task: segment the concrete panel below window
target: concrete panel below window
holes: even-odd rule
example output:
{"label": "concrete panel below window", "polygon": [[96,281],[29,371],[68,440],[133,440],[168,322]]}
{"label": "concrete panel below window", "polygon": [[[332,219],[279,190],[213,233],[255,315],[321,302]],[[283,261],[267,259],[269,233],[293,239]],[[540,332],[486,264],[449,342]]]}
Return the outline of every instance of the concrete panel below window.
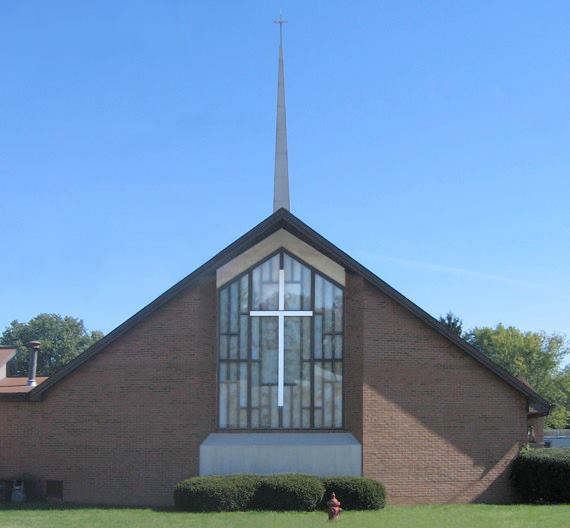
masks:
{"label": "concrete panel below window", "polygon": [[200,475],[220,475],[242,473],[270,474],[281,473],[301,473],[322,476],[362,476],[362,446],[351,433],[211,433],[200,446]]}

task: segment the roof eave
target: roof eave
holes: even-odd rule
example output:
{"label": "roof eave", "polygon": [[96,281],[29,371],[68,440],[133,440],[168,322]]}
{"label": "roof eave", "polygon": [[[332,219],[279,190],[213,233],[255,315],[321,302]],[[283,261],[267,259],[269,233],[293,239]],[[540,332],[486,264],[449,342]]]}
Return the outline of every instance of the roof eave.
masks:
{"label": "roof eave", "polygon": [[533,389],[519,380],[475,347],[451,331],[444,325],[376,275],[289,212],[285,211],[289,221],[298,228],[298,232],[292,233],[303,239],[305,233],[310,234],[310,240],[306,240],[315,246],[314,242],[318,241],[318,249],[338,262],[348,269],[362,276],[372,284],[382,291],[399,304],[410,311],[440,334],[451,341],[520,392],[527,396],[530,400],[544,408],[548,415],[551,404]]}
{"label": "roof eave", "polygon": [[225,261],[229,261],[248,247],[260,241],[270,233],[282,227],[282,221],[288,212],[284,209],[280,209],[270,216],[184,278],[139,311],[51,376],[43,383],[29,392],[30,400],[35,401],[41,400],[44,393],[48,391],[57,383],[93,356],[131,329],[161,306],[184,290],[205,274],[213,270]]}
{"label": "roof eave", "polygon": [[94,355],[132,328],[141,321],[204,275],[213,271],[242,252],[265,238],[278,229],[283,228],[331,258],[350,271],[360,275],[403,307],[407,309],[433,329],[452,342],[536,404],[540,405],[547,414],[551,404],[531,388],[517,379],[477,349],[455,334],[451,332],[437,320],[343,251],[300,220],[286,209],[281,208],[235,241],[123,323],[29,393],[29,400],[40,401],[44,393]]}

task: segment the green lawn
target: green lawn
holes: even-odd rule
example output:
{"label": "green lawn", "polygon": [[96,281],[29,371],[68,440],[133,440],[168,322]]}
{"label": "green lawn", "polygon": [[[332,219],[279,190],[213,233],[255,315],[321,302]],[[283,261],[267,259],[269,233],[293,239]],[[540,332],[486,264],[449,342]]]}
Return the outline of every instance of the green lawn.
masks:
{"label": "green lawn", "polygon": [[[144,509],[48,507],[42,505],[37,507],[16,508],[0,507],[0,528],[32,528],[105,527],[198,528],[256,528],[315,527],[328,525],[326,514],[322,512],[308,513],[281,513],[265,512],[194,514]],[[391,507],[378,512],[345,512],[338,523],[333,524],[338,527],[379,528],[528,528],[570,526],[570,505],[552,506],[537,506],[445,505],[441,506]]]}

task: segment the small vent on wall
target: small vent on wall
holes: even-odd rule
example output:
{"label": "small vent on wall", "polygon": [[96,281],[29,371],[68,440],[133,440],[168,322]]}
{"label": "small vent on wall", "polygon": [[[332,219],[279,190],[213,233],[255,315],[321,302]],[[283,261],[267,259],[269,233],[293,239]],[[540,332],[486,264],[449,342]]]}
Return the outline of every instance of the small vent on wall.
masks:
{"label": "small vent on wall", "polygon": [[59,480],[46,480],[46,498],[51,499],[59,500],[63,500],[63,481]]}

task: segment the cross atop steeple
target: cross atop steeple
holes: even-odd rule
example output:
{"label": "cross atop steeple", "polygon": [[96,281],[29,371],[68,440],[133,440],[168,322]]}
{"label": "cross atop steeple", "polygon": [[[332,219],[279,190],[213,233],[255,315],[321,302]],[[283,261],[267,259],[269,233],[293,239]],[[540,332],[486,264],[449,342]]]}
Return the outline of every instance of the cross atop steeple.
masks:
{"label": "cross atop steeple", "polygon": [[283,18],[282,11],[280,11],[279,17],[278,19],[273,21],[273,23],[278,24],[279,24],[280,36],[280,46],[282,46],[282,28],[283,24],[285,24],[289,22]]}
{"label": "cross atop steeple", "polygon": [[283,55],[282,32],[283,24],[287,22],[280,13],[279,19],[273,22],[279,24],[280,34],[278,75],[277,110],[276,131],[275,165],[274,174],[274,193],[273,208],[274,212],[281,208],[290,209],[289,194],[288,160],[286,117]]}

